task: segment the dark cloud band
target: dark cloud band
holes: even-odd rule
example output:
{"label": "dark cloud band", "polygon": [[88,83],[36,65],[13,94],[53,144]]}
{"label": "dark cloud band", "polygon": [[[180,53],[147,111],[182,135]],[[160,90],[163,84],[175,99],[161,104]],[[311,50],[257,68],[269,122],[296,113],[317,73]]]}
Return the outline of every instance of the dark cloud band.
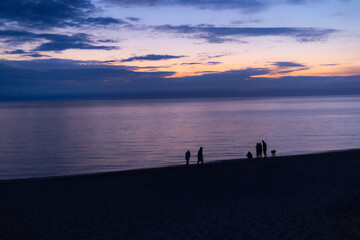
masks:
{"label": "dark cloud band", "polygon": [[[97,45],[90,39],[90,35],[82,33],[75,34],[71,35],[57,34],[38,34],[26,31],[0,30],[0,39],[5,39],[6,42],[11,43],[17,42],[19,44],[27,42],[32,42],[40,40],[47,40],[48,42],[43,43],[32,50],[35,51],[62,51],[68,49],[100,49],[107,50],[116,49],[117,47],[113,46]],[[21,49],[15,50],[20,51]]]}
{"label": "dark cloud band", "polygon": [[[266,9],[271,6],[282,4],[294,5],[298,5],[313,4],[314,2],[321,3],[325,1],[321,0],[258,0],[170,0],[107,0],[103,1],[122,7],[174,7],[172,6],[190,7],[200,9],[220,10],[227,9],[232,9],[241,10],[246,13],[258,12],[262,10]],[[341,1],[347,1],[345,0],[338,0]]]}
{"label": "dark cloud band", "polygon": [[43,1],[21,0],[8,0],[4,1],[0,1],[0,19],[19,23],[19,25],[41,28],[45,28],[64,25],[62,24],[73,21],[75,17],[80,18],[86,17],[87,14],[95,9],[95,7],[90,0],[49,0]]}
{"label": "dark cloud band", "polygon": [[93,25],[100,26],[118,24],[127,24],[126,20],[108,17],[89,17],[90,15],[95,13],[97,9],[90,0],[44,0],[40,1],[28,0],[5,0],[0,2],[0,26],[2,22],[14,22],[21,26],[22,26],[40,29],[47,29],[55,27],[64,27],[71,26],[73,27],[85,25]]}
{"label": "dark cloud band", "polygon": [[198,25],[194,26],[188,25],[180,25],[176,26],[170,25],[155,26],[155,30],[163,32],[169,32],[206,40],[207,42],[212,43],[221,43],[229,41],[239,40],[240,37],[250,37],[273,36],[285,36],[292,37],[298,40],[303,42],[310,41],[317,41],[321,40],[325,38],[331,33],[338,32],[334,29],[303,28],[292,28],[288,27],[274,28],[254,28],[232,27],[218,27],[210,25]]}
{"label": "dark cloud band", "polygon": [[359,76],[335,77],[319,77],[313,76],[285,77],[272,79],[266,78],[251,78],[252,76],[270,74],[272,69],[262,68],[250,68],[225,72],[205,72],[200,76],[176,78],[164,78],[172,76],[173,72],[147,72],[135,71],[124,66],[109,66],[99,62],[79,61],[60,59],[48,59],[44,60],[18,61],[0,60],[0,99],[45,98],[61,97],[90,98],[96,96],[106,98],[137,98],[148,97],[152,98],[167,97],[186,97],[247,96],[258,96],[286,94],[291,95],[326,94],[352,94],[360,92]]}
{"label": "dark cloud band", "polygon": [[275,62],[271,64],[280,68],[285,68],[300,67],[306,67],[305,65],[294,62]]}
{"label": "dark cloud band", "polygon": [[184,56],[166,55],[161,55],[149,54],[149,55],[133,57],[122,60],[122,62],[142,61],[155,61],[164,60],[175,59],[184,57]]}
{"label": "dark cloud band", "polygon": [[210,0],[212,1],[206,0],[174,0],[170,1],[166,0],[105,0],[106,2],[114,4],[123,7],[140,7],[138,6],[147,7],[154,7],[163,6],[167,7],[170,6],[174,6],[193,7],[203,9],[211,9],[215,10],[222,9],[241,9],[249,11],[257,11],[263,8],[268,5],[267,1],[255,0]]}

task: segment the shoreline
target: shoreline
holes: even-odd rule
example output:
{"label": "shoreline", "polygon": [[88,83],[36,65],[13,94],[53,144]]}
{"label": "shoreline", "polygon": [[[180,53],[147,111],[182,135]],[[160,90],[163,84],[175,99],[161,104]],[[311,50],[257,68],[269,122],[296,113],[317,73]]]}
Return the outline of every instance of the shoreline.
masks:
{"label": "shoreline", "polygon": [[[194,163],[186,166],[184,160],[184,164],[171,165],[159,167],[147,168],[142,168],[123,170],[106,171],[102,172],[84,173],[74,174],[68,175],[50,176],[22,178],[8,179],[0,179],[0,183],[15,182],[38,181],[43,181],[55,179],[74,178],[79,178],[91,176],[105,175],[110,174],[108,175],[118,174],[125,173],[123,174],[130,173],[134,173],[146,171],[155,171],[177,168],[185,168],[200,167]],[[205,166],[210,165],[214,165],[227,163],[232,164],[249,161],[250,162],[262,160],[282,159],[286,158],[303,157],[309,157],[319,155],[336,153],[341,152],[356,151],[360,151],[360,148],[353,148],[351,149],[328,150],[324,151],[316,152],[300,154],[288,155],[282,155],[274,157],[271,156],[258,158],[255,157],[251,160],[244,158],[225,159],[219,160],[212,160],[204,163]]]}
{"label": "shoreline", "polygon": [[33,179],[0,181],[0,239],[166,239],[360,239],[360,203],[360,149],[311,154],[262,158],[253,160],[236,159],[209,163],[200,166],[192,165],[188,167],[184,165],[168,167],[82,175]]}

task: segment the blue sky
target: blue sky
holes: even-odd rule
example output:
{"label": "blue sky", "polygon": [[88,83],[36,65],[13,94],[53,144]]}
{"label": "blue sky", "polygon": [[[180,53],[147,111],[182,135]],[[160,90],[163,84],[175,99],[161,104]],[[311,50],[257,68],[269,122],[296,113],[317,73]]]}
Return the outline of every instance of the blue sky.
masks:
{"label": "blue sky", "polygon": [[264,0],[244,1],[192,0],[148,0],[50,0],[46,1],[24,0],[9,0],[0,2],[0,99],[11,100],[53,98],[132,98],[185,97],[297,95],[360,94],[360,14],[360,2],[355,0],[336,0],[324,1],[288,0],[270,1]]}

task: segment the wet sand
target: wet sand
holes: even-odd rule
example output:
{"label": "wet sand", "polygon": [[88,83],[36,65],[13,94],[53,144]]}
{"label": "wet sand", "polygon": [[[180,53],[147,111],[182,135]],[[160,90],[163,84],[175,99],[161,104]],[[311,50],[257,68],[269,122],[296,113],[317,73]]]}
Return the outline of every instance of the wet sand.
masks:
{"label": "wet sand", "polygon": [[267,239],[360,239],[360,149],[316,154],[248,160],[233,160],[206,164],[199,166],[194,165],[129,171],[78,176],[22,180],[0,181],[0,239]]}

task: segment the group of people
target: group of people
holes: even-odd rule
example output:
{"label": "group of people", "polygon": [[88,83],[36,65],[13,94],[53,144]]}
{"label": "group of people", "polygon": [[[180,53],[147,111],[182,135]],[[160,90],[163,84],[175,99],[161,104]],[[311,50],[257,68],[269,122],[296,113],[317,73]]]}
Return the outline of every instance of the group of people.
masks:
{"label": "group of people", "polygon": [[261,144],[261,142],[260,142],[256,144],[256,153],[257,157],[262,157],[262,153],[264,156],[265,157],[267,157],[267,145],[265,141],[263,139]]}
{"label": "group of people", "polygon": [[[263,156],[264,154],[264,157],[267,157],[267,144],[263,139],[262,142],[257,143],[256,146],[256,157],[258,158]],[[204,163],[203,152],[203,147],[200,147],[198,151],[197,158],[197,164],[202,164]],[[191,154],[189,149],[185,154],[186,165],[189,165]],[[248,159],[252,159],[253,157],[252,153],[250,152],[248,152],[246,156],[247,156]],[[274,150],[271,151],[273,157],[274,156],[275,156],[276,151]]]}
{"label": "group of people", "polygon": [[[267,157],[267,144],[263,139],[262,142],[257,143],[256,146],[256,157],[258,158],[263,156],[264,154],[264,157]],[[248,152],[246,156],[247,156],[248,159],[252,159],[253,157],[252,153],[250,152]],[[271,152],[273,157],[275,156],[276,150],[272,150]]]}
{"label": "group of people", "polygon": [[[201,164],[199,163],[203,164],[204,160],[203,155],[203,147],[200,147],[199,151],[198,149],[197,160],[197,164]],[[188,150],[185,155],[186,165],[189,165],[189,163],[191,155],[190,151]]]}

